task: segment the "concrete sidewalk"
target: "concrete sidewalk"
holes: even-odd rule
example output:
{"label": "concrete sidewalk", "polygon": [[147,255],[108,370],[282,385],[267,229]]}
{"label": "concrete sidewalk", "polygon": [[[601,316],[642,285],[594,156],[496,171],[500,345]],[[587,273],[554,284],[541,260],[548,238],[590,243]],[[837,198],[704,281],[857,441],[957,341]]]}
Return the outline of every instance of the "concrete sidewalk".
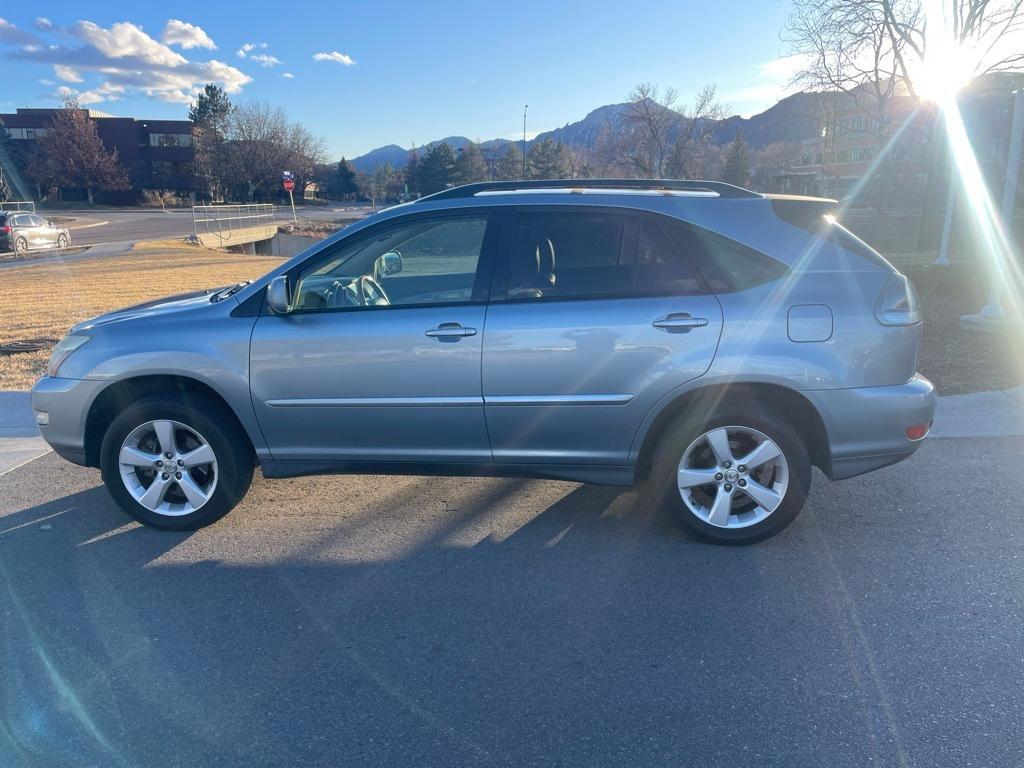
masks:
{"label": "concrete sidewalk", "polygon": [[38,433],[30,403],[29,392],[0,392],[0,476],[46,453],[50,450]]}
{"label": "concrete sidewalk", "polygon": [[[1009,390],[940,397],[930,438],[962,438],[1024,436],[1024,385]],[[49,450],[36,429],[28,392],[0,392],[0,475],[24,463],[44,454]]]}

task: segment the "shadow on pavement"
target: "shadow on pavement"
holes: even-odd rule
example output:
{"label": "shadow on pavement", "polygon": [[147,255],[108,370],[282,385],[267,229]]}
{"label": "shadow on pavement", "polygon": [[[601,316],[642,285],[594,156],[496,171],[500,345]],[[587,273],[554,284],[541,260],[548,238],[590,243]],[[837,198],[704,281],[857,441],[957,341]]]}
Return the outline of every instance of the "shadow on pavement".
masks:
{"label": "shadow on pavement", "polygon": [[[921,712],[920,691],[903,691],[944,661],[923,658],[940,629],[912,617],[918,646],[903,653],[904,631],[878,625],[869,599],[842,574],[844,547],[868,546],[879,531],[855,519],[833,523],[819,511],[843,497],[820,496],[788,533],[754,548],[719,548],[689,540],[632,492],[588,486],[508,480],[415,480],[394,488],[380,480],[380,501],[338,497],[345,481],[308,479],[288,485],[256,484],[257,503],[285,510],[264,518],[246,506],[213,527],[191,535],[150,531],[128,521],[98,486],[0,517],[0,596],[3,662],[0,707],[0,762],[4,765],[295,765],[854,765],[907,763],[907,728],[933,756],[950,743],[969,748],[943,717]],[[965,695],[958,682],[935,675],[932,694],[948,701]],[[300,515],[313,495],[327,496],[330,509],[314,519]],[[901,569],[918,556],[914,547],[903,547]],[[891,576],[870,551],[875,578]],[[437,494],[463,497],[459,503],[426,501]]]}

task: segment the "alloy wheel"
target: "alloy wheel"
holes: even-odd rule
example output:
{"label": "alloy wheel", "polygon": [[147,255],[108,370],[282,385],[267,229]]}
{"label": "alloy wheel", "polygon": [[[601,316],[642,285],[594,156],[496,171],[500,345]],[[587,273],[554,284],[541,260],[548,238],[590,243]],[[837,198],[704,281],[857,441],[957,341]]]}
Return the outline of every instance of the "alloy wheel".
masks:
{"label": "alloy wheel", "polygon": [[720,528],[739,529],[758,524],[772,514],[782,503],[789,483],[789,466],[784,454],[776,442],[756,429],[738,426],[726,426],[712,429],[702,434],[684,451],[677,470],[677,484],[681,498],[691,513],[704,522]]}
{"label": "alloy wheel", "polygon": [[133,430],[123,441],[118,458],[119,471],[126,489],[137,502],[150,511],[166,516],[181,516],[195,512],[207,503],[215,491],[218,477],[218,465],[213,449],[205,438],[196,430],[181,422],[169,420],[155,420],[146,422]]}

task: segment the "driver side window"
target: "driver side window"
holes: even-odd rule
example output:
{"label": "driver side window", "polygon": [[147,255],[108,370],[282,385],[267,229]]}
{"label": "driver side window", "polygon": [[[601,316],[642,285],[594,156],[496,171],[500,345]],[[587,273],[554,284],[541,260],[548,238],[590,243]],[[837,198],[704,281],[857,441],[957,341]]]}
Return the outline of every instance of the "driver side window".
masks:
{"label": "driver side window", "polygon": [[402,306],[450,303],[466,303],[470,301],[487,225],[486,214],[444,219],[423,219],[394,225],[365,236],[358,236],[300,273],[292,303],[294,310],[334,309],[367,306]]}

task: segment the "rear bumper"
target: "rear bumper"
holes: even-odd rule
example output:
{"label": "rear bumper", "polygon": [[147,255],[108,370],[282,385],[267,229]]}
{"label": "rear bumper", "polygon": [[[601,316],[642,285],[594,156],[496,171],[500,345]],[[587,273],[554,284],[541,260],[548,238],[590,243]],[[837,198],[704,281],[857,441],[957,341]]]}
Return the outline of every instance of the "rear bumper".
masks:
{"label": "rear bumper", "polygon": [[57,454],[74,463],[84,466],[87,462],[85,443],[86,421],[90,406],[97,395],[109,382],[103,381],[54,378],[44,376],[36,382],[31,395],[32,407],[36,415],[44,412],[49,423],[38,425],[41,435]]}
{"label": "rear bumper", "polygon": [[831,458],[826,474],[833,480],[848,478],[898,462],[912,455],[920,445],[921,439],[913,440],[907,437],[906,428],[917,425],[931,425],[936,407],[936,395],[932,383],[920,375],[916,375],[904,384],[893,386],[807,391],[803,393],[813,402],[822,418],[828,434]]}

